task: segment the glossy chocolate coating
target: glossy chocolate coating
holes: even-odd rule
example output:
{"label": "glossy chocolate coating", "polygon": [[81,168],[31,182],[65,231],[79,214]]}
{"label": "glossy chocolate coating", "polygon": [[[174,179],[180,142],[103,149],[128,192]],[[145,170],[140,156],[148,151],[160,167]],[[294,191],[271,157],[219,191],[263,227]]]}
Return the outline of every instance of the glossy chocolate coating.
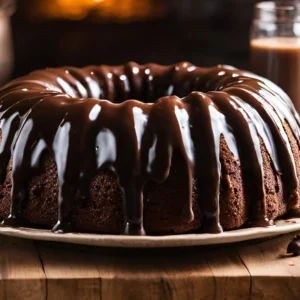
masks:
{"label": "glossy chocolate coating", "polygon": [[223,136],[235,157],[240,160],[246,193],[251,203],[250,221],[252,225],[265,226],[272,224],[266,218],[266,204],[263,180],[264,176],[260,139],[265,145],[276,171],[282,173],[290,209],[299,207],[298,183],[295,163],[288,137],[283,126],[283,121],[289,125],[298,143],[300,139],[299,118],[290,100],[283,91],[269,81],[248,72],[221,65],[210,68],[201,68],[185,62],[169,66],[163,66],[154,64],[140,65],[131,62],[121,66],[91,66],[80,69],[68,67],[35,71],[8,84],[0,90],[0,115],[2,134],[0,149],[0,174],[3,181],[10,157],[13,156],[12,177],[13,183],[11,212],[4,224],[16,225],[20,223],[20,210],[27,197],[28,175],[32,169],[39,167],[42,155],[46,151],[52,153],[57,166],[59,189],[59,210],[57,223],[52,230],[59,232],[72,231],[71,216],[77,197],[88,197],[89,183],[102,167],[116,172],[124,201],[124,234],[144,234],[143,223],[143,188],[148,179],[162,184],[169,175],[172,156],[174,152],[183,159],[185,167],[181,183],[186,195],[182,200],[182,219],[188,222],[193,221],[192,200],[192,189],[194,177],[198,188],[200,206],[205,216],[204,231],[213,233],[222,231],[219,219],[219,196],[221,169],[220,160],[220,137]]}

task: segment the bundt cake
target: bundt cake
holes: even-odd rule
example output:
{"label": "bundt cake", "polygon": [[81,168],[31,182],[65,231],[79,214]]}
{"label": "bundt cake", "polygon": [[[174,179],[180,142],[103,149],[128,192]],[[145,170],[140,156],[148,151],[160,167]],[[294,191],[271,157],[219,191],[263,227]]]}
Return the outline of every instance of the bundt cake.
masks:
{"label": "bundt cake", "polygon": [[299,129],[300,119],[290,100],[282,90],[269,81],[248,72],[224,65],[208,68],[201,68],[185,62],[169,66],[153,64],[140,65],[131,62],[121,66],[90,66],[80,69],[72,67],[52,68],[35,71],[26,76],[13,80],[0,90],[0,116],[1,124],[0,163],[1,186],[0,197],[0,216],[6,226],[51,226],[54,232],[80,231],[134,234],[163,234],[193,232],[216,233],[245,226],[270,226],[277,217],[287,215],[299,216],[300,138]]}

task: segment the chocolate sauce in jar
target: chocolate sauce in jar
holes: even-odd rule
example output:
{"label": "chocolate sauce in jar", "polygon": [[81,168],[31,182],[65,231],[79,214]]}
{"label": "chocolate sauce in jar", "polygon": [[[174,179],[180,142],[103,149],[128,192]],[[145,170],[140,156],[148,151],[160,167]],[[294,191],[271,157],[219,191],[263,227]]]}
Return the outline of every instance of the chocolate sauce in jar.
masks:
{"label": "chocolate sauce in jar", "polygon": [[299,113],[300,110],[300,38],[294,37],[276,37],[272,38],[267,38],[255,39],[251,41],[251,67],[254,72],[259,75],[269,79],[278,85],[288,94]]}
{"label": "chocolate sauce in jar", "polygon": [[251,71],[272,81],[278,85],[288,94],[295,106],[298,112],[300,111],[300,3],[296,1],[290,1],[267,1],[256,4],[254,10],[254,16],[251,31],[250,44],[251,60],[250,58]]}

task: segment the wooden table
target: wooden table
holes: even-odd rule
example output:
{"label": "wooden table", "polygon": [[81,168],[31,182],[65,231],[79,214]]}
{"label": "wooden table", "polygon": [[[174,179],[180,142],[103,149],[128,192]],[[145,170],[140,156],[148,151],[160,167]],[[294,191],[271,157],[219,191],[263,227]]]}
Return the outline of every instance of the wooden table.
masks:
{"label": "wooden table", "polygon": [[0,279],[0,299],[95,299],[108,300],[161,299],[165,300],[172,299],[206,299],[300,299],[300,257],[283,257],[288,243],[295,233],[263,241],[259,241],[215,247],[199,247],[180,249],[114,249],[90,247],[49,242],[37,242],[21,239],[5,237],[0,237],[0,262],[1,266]]}

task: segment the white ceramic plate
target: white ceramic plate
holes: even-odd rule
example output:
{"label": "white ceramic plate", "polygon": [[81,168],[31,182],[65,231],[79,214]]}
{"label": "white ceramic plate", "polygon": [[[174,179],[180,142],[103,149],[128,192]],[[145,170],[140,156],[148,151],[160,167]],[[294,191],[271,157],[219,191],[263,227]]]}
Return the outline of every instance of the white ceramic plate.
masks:
{"label": "white ceramic plate", "polygon": [[261,228],[262,227],[252,228],[247,228],[230,231],[219,234],[189,234],[158,236],[134,236],[114,235],[100,234],[78,233],[68,233],[60,234],[54,233],[49,230],[34,229],[28,228],[15,228],[7,226],[0,226],[0,234],[8,236],[37,240],[44,240],[97,246],[112,247],[141,248],[145,248],[180,247],[221,244],[270,237],[294,231],[300,230],[300,218],[292,218],[294,219],[280,220],[276,221],[276,226]]}

